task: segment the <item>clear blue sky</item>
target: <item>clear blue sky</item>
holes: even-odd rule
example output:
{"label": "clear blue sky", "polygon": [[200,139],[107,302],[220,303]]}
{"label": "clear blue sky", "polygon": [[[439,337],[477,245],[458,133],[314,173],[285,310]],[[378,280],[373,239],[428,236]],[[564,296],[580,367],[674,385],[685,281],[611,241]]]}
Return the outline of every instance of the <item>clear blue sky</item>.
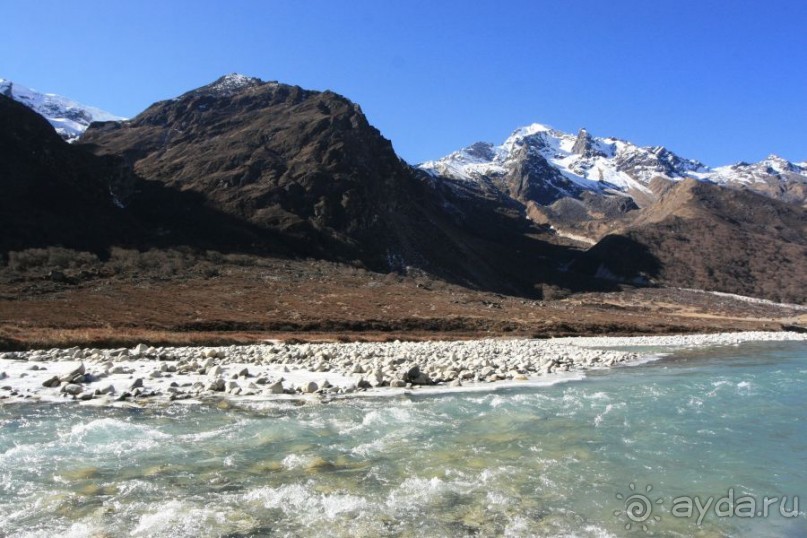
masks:
{"label": "clear blue sky", "polygon": [[566,0],[455,1],[385,0],[318,1],[298,0],[161,1],[3,0],[0,15],[3,37],[0,76],[40,90],[59,93],[118,114],[133,116],[156,100],[172,97],[232,71],[316,89],[332,89],[359,103],[371,121],[391,141],[402,158],[414,163],[440,156],[479,140],[500,143],[514,128],[537,121],[572,133],[584,126],[594,135],[622,137],[643,145],[663,145],[680,154],[715,165],[758,160],[773,152],[792,160],[807,160],[807,0],[668,0],[606,1]]}

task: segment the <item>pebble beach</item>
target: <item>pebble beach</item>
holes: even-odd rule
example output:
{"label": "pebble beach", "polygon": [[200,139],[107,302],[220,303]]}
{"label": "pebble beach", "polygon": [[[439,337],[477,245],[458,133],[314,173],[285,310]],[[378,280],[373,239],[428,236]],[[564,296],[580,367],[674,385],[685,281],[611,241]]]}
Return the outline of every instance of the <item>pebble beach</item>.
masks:
{"label": "pebble beach", "polygon": [[650,347],[675,348],[734,345],[748,341],[807,340],[807,334],[788,332],[749,332],[700,335],[632,337],[581,337],[546,340],[500,339],[459,341],[293,344],[269,342],[258,345],[215,347],[153,347],[143,344],[130,348],[108,349],[74,348],[0,353],[0,403],[27,401],[74,402],[87,405],[129,406],[244,398],[321,398],[366,394],[485,389],[514,384],[555,382],[581,376],[585,371],[636,363],[658,356],[640,349]]}

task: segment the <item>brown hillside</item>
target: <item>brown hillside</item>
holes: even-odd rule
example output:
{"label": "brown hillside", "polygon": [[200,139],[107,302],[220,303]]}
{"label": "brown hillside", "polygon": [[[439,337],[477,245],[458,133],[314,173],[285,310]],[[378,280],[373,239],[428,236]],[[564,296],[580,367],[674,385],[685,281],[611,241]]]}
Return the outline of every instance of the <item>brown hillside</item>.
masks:
{"label": "brown hillside", "polygon": [[655,204],[643,210],[633,222],[617,234],[607,236],[588,251],[576,265],[578,269],[603,276],[613,275],[625,279],[646,278],[666,285],[719,291],[766,298],[777,301],[803,303],[807,301],[807,213],[800,206],[785,203],[748,191],[728,189],[687,179],[671,186]]}

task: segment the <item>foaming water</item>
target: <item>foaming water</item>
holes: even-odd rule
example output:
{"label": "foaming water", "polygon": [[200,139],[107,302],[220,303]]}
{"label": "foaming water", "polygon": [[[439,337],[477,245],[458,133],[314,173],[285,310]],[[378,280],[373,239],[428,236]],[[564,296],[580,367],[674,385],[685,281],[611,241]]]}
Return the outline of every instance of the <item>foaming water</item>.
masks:
{"label": "foaming water", "polygon": [[[279,535],[376,536],[456,536],[473,535],[602,537],[646,534],[641,525],[660,536],[805,536],[807,528],[803,505],[796,517],[719,517],[709,512],[698,526],[696,518],[675,517],[670,510],[675,497],[719,498],[732,489],[736,496],[786,496],[802,495],[807,506],[807,432],[802,411],[807,408],[807,346],[803,343],[762,343],[702,350],[687,349],[634,367],[589,372],[588,376],[557,385],[504,388],[494,391],[358,398],[303,405],[294,402],[248,403],[228,410],[200,404],[141,410],[87,408],[73,405],[14,405],[0,408],[0,532],[13,536],[252,536]],[[639,523],[627,517],[625,497],[639,493],[654,501],[652,517]]]}

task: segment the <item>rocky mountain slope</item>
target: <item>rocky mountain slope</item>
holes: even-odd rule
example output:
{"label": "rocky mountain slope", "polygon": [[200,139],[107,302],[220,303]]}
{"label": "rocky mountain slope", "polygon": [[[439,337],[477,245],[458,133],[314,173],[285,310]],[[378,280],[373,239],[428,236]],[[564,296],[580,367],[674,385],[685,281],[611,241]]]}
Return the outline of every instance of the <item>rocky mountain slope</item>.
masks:
{"label": "rocky mountain slope", "polygon": [[357,263],[380,271],[421,269],[461,283],[512,292],[535,293],[535,284],[559,275],[548,258],[569,258],[571,251],[539,240],[540,230],[521,217],[518,208],[495,200],[446,188],[398,158],[389,141],[370,125],[358,105],[332,92],[319,92],[238,75],[229,75],[176,98],[156,103],[130,121],[92,124],[79,143],[99,156],[120,156],[146,184],[158,184],[171,191],[199,197],[204,206],[259,230],[254,248],[271,253],[278,252],[260,239],[261,234],[279,239],[286,253]]}
{"label": "rocky mountain slope", "polygon": [[73,100],[56,94],[39,92],[8,80],[0,78],[0,94],[13,99],[27,106],[46,118],[61,137],[70,142],[75,141],[93,121],[108,121],[125,119],[95,107],[84,105]]}
{"label": "rocky mountain slope", "polygon": [[123,234],[128,222],[118,210],[110,193],[110,184],[118,181],[120,173],[113,160],[98,158],[81,151],[63,141],[45,119],[25,106],[0,94],[0,186],[3,194],[0,199],[0,250],[4,251],[60,245],[72,248],[101,248],[115,237]]}
{"label": "rocky mountain slope", "polygon": [[677,287],[702,289],[770,299],[779,302],[803,304],[807,301],[807,212],[800,206],[774,200],[749,190],[728,189],[714,184],[689,179],[670,185],[660,196],[658,202],[640,211],[633,220],[615,233],[606,236],[574,262],[573,269],[601,278]]}

